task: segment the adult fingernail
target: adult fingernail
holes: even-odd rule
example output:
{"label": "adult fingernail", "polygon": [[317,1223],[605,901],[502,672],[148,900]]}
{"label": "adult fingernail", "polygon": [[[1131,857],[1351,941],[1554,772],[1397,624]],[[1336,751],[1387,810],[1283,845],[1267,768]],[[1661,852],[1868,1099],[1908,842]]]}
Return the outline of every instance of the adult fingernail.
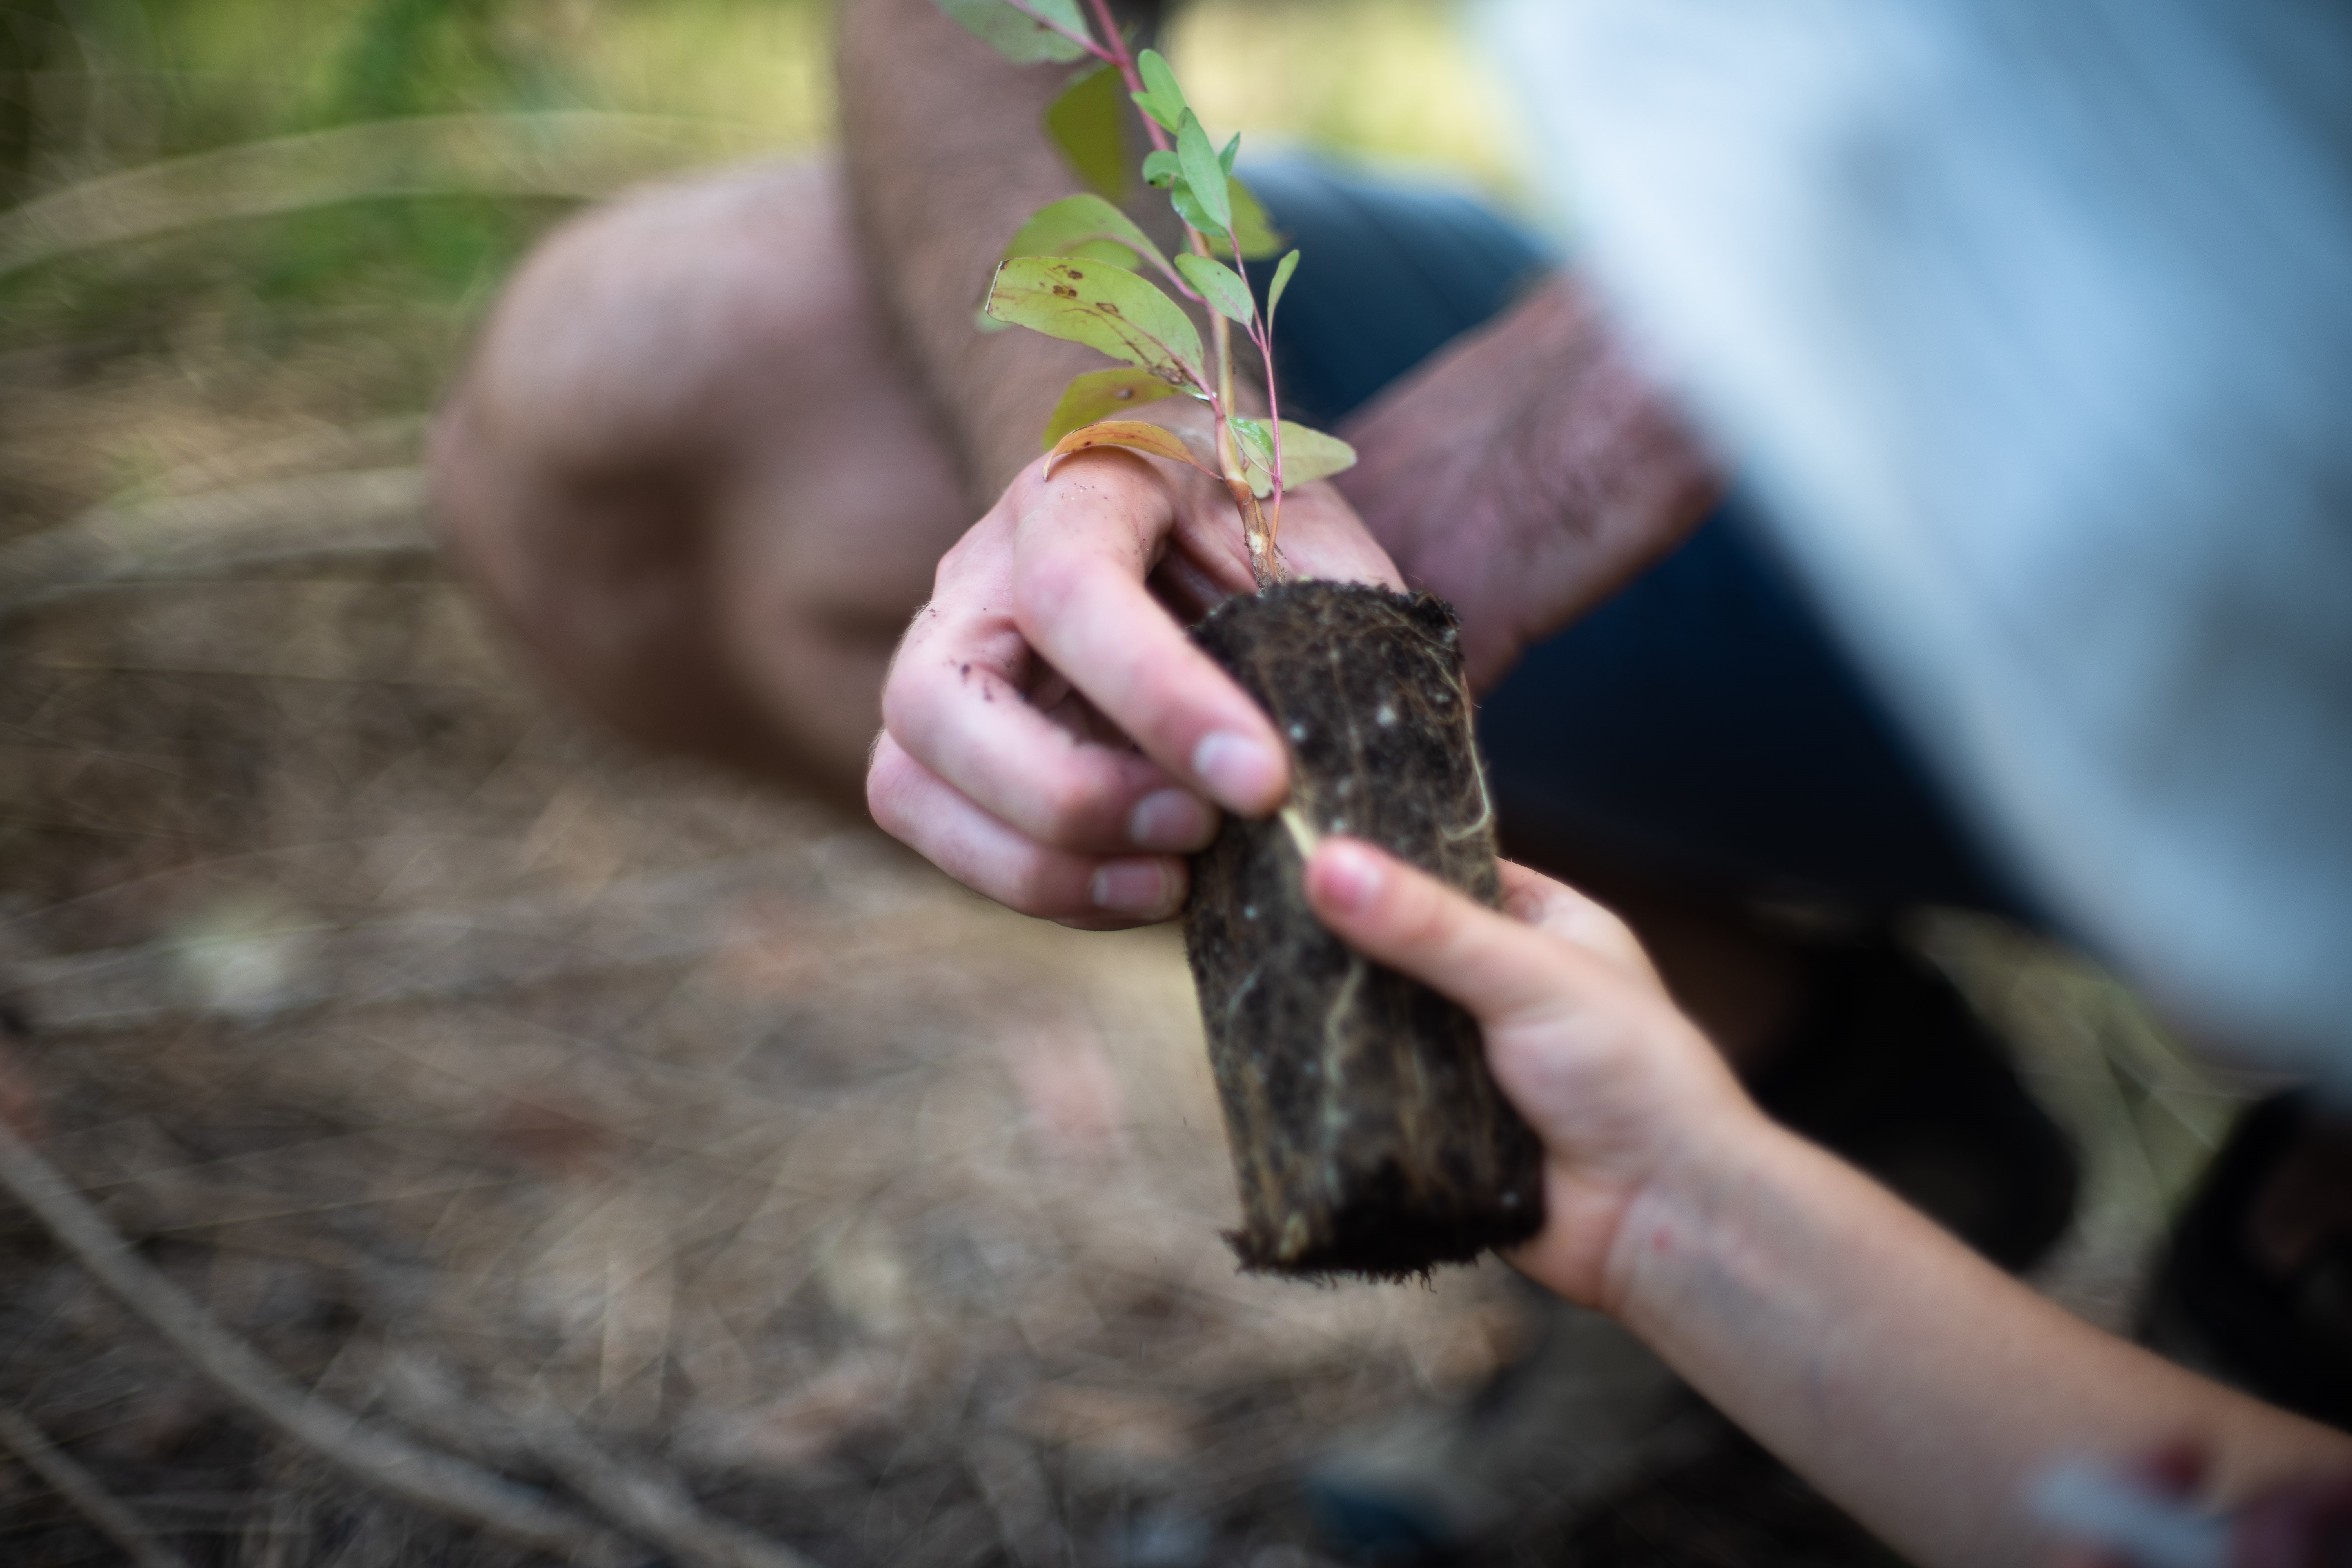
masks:
{"label": "adult fingernail", "polygon": [[1343,842],[1328,842],[1320,848],[1312,864],[1310,877],[1317,901],[1336,912],[1351,913],[1366,908],[1379,893],[1382,879],[1381,869],[1373,858],[1360,847]]}
{"label": "adult fingernail", "polygon": [[1260,742],[1233,731],[1213,731],[1198,742],[1192,758],[1193,770],[1220,803],[1246,815],[1262,815],[1279,804],[1283,770],[1282,761]]}
{"label": "adult fingernail", "polygon": [[1155,918],[1168,913],[1169,891],[1167,868],[1158,860],[1131,859],[1108,861],[1097,869],[1090,882],[1090,896],[1097,908],[1108,913],[1139,918]]}
{"label": "adult fingernail", "polygon": [[1208,841],[1213,823],[1209,807],[1189,791],[1172,787],[1156,791],[1139,800],[1131,812],[1129,826],[1129,840],[1138,847],[1148,849],[1181,852],[1201,848]]}

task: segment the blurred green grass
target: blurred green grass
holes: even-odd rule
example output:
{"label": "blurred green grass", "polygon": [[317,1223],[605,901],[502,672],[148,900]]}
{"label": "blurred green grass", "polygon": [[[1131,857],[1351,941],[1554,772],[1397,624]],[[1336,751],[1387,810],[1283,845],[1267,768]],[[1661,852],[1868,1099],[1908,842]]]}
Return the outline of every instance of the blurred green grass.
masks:
{"label": "blurred green grass", "polygon": [[[536,0],[388,0],[310,5],[282,0],[30,0],[0,26],[0,182],[12,205],[0,228],[0,352],[60,343],[103,354],[152,349],[201,317],[212,340],[244,351],[281,352],[320,329],[445,333],[448,316],[464,314],[553,216],[602,188],[712,155],[688,135],[674,149],[539,183],[454,152],[470,126],[496,125],[510,142],[574,136],[595,117],[653,117],[726,130],[723,151],[806,148],[830,129],[829,6],[821,0],[639,0],[631,4],[542,4]],[[173,198],[164,222],[153,220],[159,189]]]}
{"label": "blurred green grass", "polygon": [[[162,348],[201,318],[207,341],[268,355],[319,335],[361,330],[450,339],[536,234],[575,203],[635,178],[751,153],[805,151],[830,139],[834,112],[827,0],[23,0],[0,16],[0,353],[63,343],[97,356]],[[1204,108],[1261,145],[1270,141],[1431,165],[1507,194],[1515,183],[1496,98],[1461,32],[1457,0],[1203,0],[1179,12],[1168,40]],[[567,148],[601,124],[608,142],[625,130],[645,145],[585,156]]]}

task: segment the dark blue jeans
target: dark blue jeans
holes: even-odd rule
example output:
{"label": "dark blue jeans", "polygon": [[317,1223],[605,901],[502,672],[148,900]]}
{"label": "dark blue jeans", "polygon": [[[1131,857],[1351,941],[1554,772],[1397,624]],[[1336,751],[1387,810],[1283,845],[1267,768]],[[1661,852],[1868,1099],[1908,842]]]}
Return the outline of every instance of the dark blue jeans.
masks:
{"label": "dark blue jeans", "polygon": [[[1537,647],[1482,703],[1479,727],[1508,839],[1724,898],[1812,900],[1870,912],[1922,903],[1961,904],[2031,920],[2031,907],[1962,827],[1914,752],[1759,533],[1746,507],[1736,500],[1712,515],[1681,548],[1569,629]],[[1452,192],[1353,178],[1312,163],[1286,162],[1245,171],[1274,220],[1304,252],[1278,320],[1276,348],[1286,413],[1328,428],[1451,340],[1493,318],[1551,264],[1540,243],[1478,202]]]}

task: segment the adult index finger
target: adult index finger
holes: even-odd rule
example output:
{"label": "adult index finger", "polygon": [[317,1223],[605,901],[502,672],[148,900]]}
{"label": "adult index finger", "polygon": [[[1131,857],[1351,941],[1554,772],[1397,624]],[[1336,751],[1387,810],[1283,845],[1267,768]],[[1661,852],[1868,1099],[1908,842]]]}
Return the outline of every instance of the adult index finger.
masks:
{"label": "adult index finger", "polygon": [[1037,486],[1019,518],[1014,583],[1014,616],[1026,641],[1152,758],[1236,813],[1257,817],[1275,810],[1288,791],[1287,756],[1266,715],[1188,637],[1143,584],[1176,518],[1169,483],[1150,460],[1119,452],[1097,451],[1066,460],[1054,479]]}

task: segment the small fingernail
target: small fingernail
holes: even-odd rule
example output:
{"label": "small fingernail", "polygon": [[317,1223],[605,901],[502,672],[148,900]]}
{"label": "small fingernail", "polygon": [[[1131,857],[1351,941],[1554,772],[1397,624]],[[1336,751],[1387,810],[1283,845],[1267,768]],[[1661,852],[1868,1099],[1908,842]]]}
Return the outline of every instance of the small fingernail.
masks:
{"label": "small fingernail", "polygon": [[1189,791],[1166,787],[1145,796],[1133,807],[1128,826],[1131,842],[1140,848],[1181,852],[1200,848],[1208,841],[1212,826],[1210,808]]}
{"label": "small fingernail", "polygon": [[1282,761],[1262,743],[1233,731],[1213,731],[1198,742],[1192,758],[1193,770],[1221,804],[1239,812],[1255,816],[1271,810],[1279,801],[1283,771]]}
{"label": "small fingernail", "polygon": [[1343,843],[1327,843],[1315,858],[1312,875],[1319,901],[1338,912],[1356,912],[1369,905],[1381,889],[1381,870],[1372,858],[1357,847]]}
{"label": "small fingernail", "polygon": [[1097,908],[1109,913],[1139,918],[1153,918],[1168,912],[1168,874],[1160,861],[1137,859],[1108,861],[1097,869],[1090,882],[1090,895]]}

